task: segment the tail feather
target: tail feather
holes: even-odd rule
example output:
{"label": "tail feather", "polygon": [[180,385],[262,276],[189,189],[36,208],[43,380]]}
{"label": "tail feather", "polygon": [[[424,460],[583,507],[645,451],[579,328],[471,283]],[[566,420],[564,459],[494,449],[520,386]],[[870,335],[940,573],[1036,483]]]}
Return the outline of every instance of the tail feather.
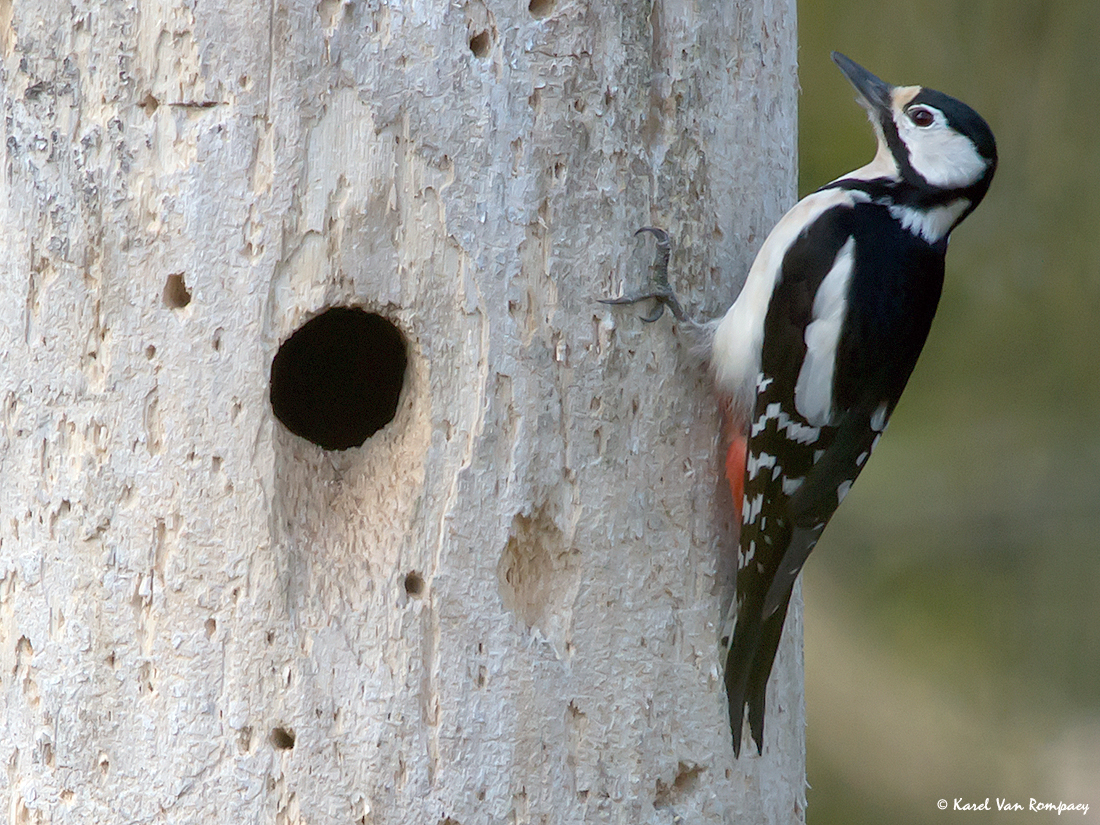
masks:
{"label": "tail feather", "polygon": [[728,654],[724,673],[729,712],[729,718],[735,757],[739,757],[741,746],[748,689],[756,652],[759,647],[760,630],[759,623],[739,614]]}
{"label": "tail feather", "polygon": [[746,707],[751,735],[757,746],[758,754],[762,753],[767,684],[770,676],[781,637],[790,597],[789,592],[778,609],[761,622],[758,611],[745,611],[746,615],[739,615],[725,668],[725,680],[734,753],[737,758],[740,754]]}

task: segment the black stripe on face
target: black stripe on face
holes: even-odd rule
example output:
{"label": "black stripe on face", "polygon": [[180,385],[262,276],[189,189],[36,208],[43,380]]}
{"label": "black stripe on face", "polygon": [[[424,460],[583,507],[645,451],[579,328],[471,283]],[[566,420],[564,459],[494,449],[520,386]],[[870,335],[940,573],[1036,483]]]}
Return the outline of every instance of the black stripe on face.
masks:
{"label": "black stripe on face", "polygon": [[878,110],[879,124],[888,148],[896,163],[901,177],[907,182],[918,187],[928,187],[927,182],[913,167],[910,161],[908,149],[900,136],[894,118],[895,112],[900,112],[902,107],[918,97],[923,90],[919,88],[914,96],[913,87],[895,89],[892,108]]}

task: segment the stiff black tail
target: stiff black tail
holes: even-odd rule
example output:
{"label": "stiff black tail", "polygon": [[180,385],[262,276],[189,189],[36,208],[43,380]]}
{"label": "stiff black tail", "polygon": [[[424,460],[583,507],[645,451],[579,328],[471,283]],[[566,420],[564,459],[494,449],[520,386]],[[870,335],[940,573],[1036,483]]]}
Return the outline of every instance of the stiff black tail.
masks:
{"label": "stiff black tail", "polygon": [[790,597],[789,591],[787,596],[771,615],[761,621],[759,612],[742,610],[737,617],[733,638],[725,667],[725,680],[734,753],[739,758],[746,705],[751,734],[758,747],[758,754],[762,753],[763,735],[767,684],[781,637]]}

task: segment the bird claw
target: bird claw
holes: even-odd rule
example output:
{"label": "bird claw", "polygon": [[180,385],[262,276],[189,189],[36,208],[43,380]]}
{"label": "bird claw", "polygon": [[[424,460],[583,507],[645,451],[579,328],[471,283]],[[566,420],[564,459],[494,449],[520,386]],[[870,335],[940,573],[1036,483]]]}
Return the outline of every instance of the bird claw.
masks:
{"label": "bird claw", "polygon": [[611,299],[599,299],[600,303],[611,305],[630,305],[646,300],[653,300],[657,303],[652,314],[641,318],[644,323],[653,323],[662,316],[666,307],[678,321],[685,321],[686,315],[668,281],[668,268],[671,249],[671,238],[665,230],[653,227],[643,227],[636,232],[635,236],[644,233],[653,234],[656,240],[656,253],[653,265],[652,286],[651,290]]}
{"label": "bird claw", "polygon": [[646,323],[653,323],[661,317],[667,307],[678,320],[682,320],[686,317],[674,293],[669,289],[665,289],[628,295],[612,299],[598,299],[600,303],[611,305],[631,305],[646,300],[653,300],[657,303],[652,314],[642,317],[641,320]]}

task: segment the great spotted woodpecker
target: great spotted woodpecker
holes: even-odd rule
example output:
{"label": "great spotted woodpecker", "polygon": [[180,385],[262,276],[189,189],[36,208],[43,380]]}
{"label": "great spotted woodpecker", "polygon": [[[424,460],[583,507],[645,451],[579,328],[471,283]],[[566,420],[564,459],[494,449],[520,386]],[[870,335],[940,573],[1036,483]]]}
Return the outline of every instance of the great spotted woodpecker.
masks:
{"label": "great spotted woodpecker", "polygon": [[[870,163],[822,187],[799,202],[780,220],[763,244],[733,305],[719,321],[694,326],[706,336],[717,391],[725,403],[730,442],[725,469],[741,519],[734,629],[722,639],[727,648],[725,675],[734,752],[739,756],[746,707],[751,735],[762,754],[766,691],[795,580],[829,520],[865,464],[887,424],[923,347],[940,297],[948,238],[952,230],[977,207],[989,188],[998,161],[993,134],[984,120],[963,102],[928,88],[891,86],[838,52],[831,56],[856,89],[877,137],[877,153]],[[647,228],[658,240],[655,284],[648,292],[605,301],[617,305],[655,298],[657,311],[643,320],[656,320],[667,305],[679,321],[689,322],[667,282],[669,238],[663,230]]]}

